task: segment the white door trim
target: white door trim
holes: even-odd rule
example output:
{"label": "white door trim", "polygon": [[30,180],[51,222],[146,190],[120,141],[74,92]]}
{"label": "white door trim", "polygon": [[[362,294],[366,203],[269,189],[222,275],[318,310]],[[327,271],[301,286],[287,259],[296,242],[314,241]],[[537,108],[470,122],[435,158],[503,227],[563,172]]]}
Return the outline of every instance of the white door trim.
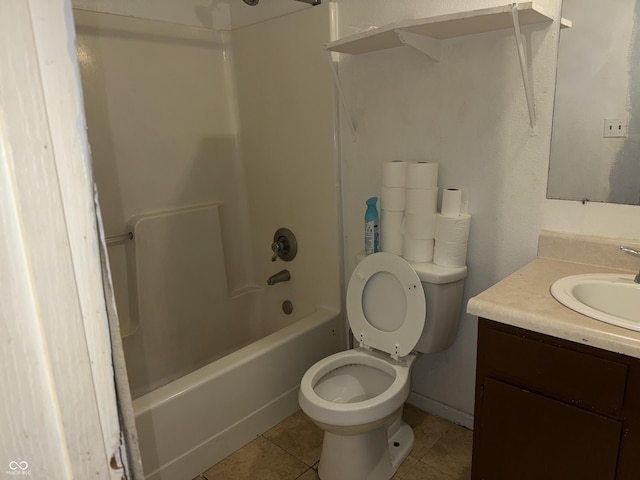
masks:
{"label": "white door trim", "polygon": [[0,409],[3,434],[0,438],[0,474],[30,473],[33,478],[77,479],[100,478],[123,479],[121,450],[123,442],[119,424],[110,341],[93,196],[93,185],[74,42],[75,36],[70,1],[26,0],[0,1],[0,201],[0,316],[2,323],[0,358],[0,390],[3,396]]}

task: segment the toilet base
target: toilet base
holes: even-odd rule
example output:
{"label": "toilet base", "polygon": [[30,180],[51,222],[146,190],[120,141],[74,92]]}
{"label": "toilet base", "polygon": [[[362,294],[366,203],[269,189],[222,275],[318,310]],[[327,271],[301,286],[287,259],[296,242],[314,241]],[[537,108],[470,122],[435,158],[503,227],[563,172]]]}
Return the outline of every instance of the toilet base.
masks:
{"label": "toilet base", "polygon": [[408,455],[414,443],[414,433],[410,426],[401,420],[402,408],[397,414],[392,417],[391,421],[375,429],[365,433],[353,435],[339,435],[329,432],[324,433],[322,450],[318,470],[318,474],[321,480],[389,480],[395,473],[402,462]]}

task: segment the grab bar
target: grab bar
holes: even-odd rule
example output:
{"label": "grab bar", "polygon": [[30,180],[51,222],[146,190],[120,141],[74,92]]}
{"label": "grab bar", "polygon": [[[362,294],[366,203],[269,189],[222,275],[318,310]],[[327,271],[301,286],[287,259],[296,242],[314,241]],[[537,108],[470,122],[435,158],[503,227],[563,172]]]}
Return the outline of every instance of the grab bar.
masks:
{"label": "grab bar", "polygon": [[106,242],[107,246],[111,246],[125,244],[128,240],[132,240],[134,237],[133,232],[127,232],[126,234],[118,235],[119,236],[106,237]]}

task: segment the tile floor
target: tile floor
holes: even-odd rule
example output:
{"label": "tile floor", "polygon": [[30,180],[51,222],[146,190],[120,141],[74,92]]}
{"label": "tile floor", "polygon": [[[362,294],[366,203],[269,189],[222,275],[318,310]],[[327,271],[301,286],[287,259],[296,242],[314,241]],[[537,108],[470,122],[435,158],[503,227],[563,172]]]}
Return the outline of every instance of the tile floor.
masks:
{"label": "tile floor", "polygon": [[[318,480],[317,468],[322,444],[322,431],[306,417],[302,410],[298,411],[268,431],[203,473],[194,480]],[[414,429],[415,443],[409,457],[405,460],[392,480],[468,480],[470,476],[472,431],[421,411],[410,405],[405,405],[403,418]]]}

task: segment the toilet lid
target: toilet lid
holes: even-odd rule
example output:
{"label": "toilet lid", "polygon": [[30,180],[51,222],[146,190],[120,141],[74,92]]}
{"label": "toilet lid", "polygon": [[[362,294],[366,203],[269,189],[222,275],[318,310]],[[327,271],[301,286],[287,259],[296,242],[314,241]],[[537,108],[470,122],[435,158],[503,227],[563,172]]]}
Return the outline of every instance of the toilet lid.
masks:
{"label": "toilet lid", "polygon": [[347,312],[349,324],[356,339],[361,344],[381,350],[398,357],[405,356],[410,353],[420,339],[425,324],[426,305],[424,293],[419,277],[412,267],[403,258],[390,253],[382,252],[365,257],[356,267],[349,282],[347,290]]}

